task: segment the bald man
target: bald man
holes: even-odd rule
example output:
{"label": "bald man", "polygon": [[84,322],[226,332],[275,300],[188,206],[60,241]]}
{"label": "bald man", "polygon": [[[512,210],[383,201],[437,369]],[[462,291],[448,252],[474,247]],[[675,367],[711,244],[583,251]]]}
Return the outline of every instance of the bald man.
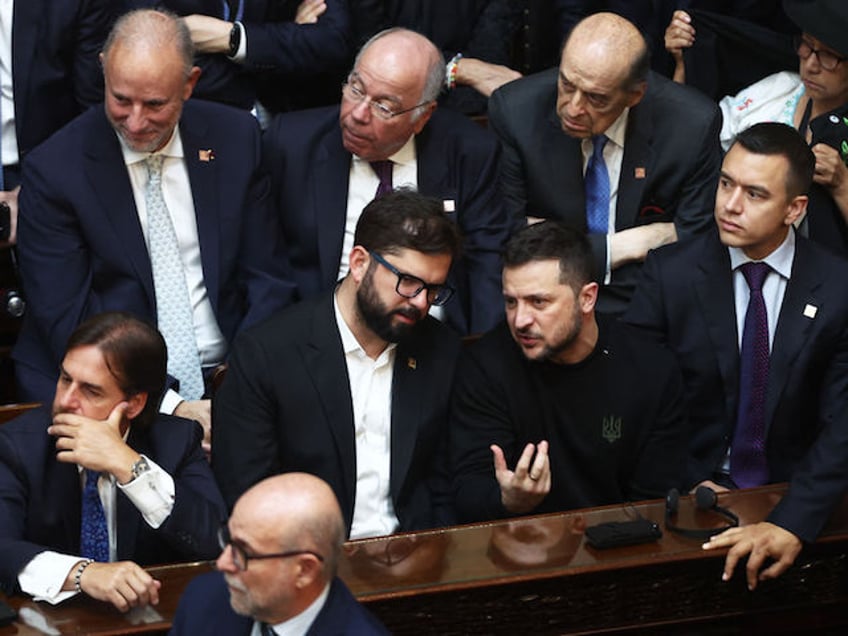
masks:
{"label": "bald man", "polygon": [[559,219],[590,236],[597,279],[602,282],[597,309],[603,313],[623,313],[649,249],[684,239],[709,228],[720,164],[719,132],[721,121],[716,105],[693,89],[679,86],[649,71],[649,53],[643,37],[632,23],[613,13],[597,13],[579,22],[566,40],[559,68],[510,83],[493,94],[489,105],[490,126],[503,142],[502,185],[507,212],[518,217]]}
{"label": "bald man", "polygon": [[19,258],[29,308],[13,355],[21,399],[44,402],[51,398],[67,339],[77,324],[103,310],[124,310],[158,326],[168,345],[169,392],[162,401],[162,411],[196,419],[208,429],[210,405],[204,397],[203,375],[224,360],[236,331],[284,306],[294,293],[287,277],[278,226],[268,204],[268,182],[259,170],[260,142],[257,122],[246,113],[228,107],[189,100],[201,70],[193,66],[193,48],[188,30],[174,15],[144,9],[123,15],[110,33],[101,56],[106,92],[104,108],[91,108],[27,156],[20,203]]}
{"label": "bald man", "polygon": [[461,334],[486,331],[503,314],[500,293],[500,252],[511,228],[504,213],[497,186],[498,142],[491,134],[454,112],[437,108],[436,101],[444,80],[444,62],[438,49],[422,35],[403,29],[393,29],[376,34],[361,50],[343,88],[341,106],[280,115],[263,136],[265,165],[272,179],[274,198],[288,244],[299,295],[307,298],[332,289],[348,271],[355,224],[364,206],[386,189],[376,171],[385,170],[383,179],[394,188],[406,186],[442,201],[444,213],[458,224],[464,236],[463,256],[454,263],[448,281],[457,291],[457,298],[439,316]]}
{"label": "bald man", "polygon": [[329,634],[366,636],[388,634],[385,628],[366,610],[359,605],[336,573],[345,533],[341,510],[333,492],[327,483],[315,476],[303,473],[288,473],[263,480],[244,493],[236,503],[228,523],[222,527],[219,536],[222,552],[215,564],[219,572],[198,577],[187,588],[180,602],[170,635],[186,634],[270,636],[274,634]]}

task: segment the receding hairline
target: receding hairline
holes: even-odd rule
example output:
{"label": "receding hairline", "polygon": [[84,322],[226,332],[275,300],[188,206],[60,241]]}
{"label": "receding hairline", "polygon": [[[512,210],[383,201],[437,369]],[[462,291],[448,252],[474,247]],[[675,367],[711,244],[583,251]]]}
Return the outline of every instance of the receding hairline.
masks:
{"label": "receding hairline", "polygon": [[114,25],[104,45],[102,52],[104,64],[115,50],[145,55],[154,52],[171,52],[181,60],[186,74],[190,72],[193,65],[194,51],[186,25],[174,14],[166,10],[154,9],[138,9],[124,14]]}
{"label": "receding hairline", "polygon": [[[602,55],[607,59],[619,64],[624,80],[633,79],[634,67],[649,53],[646,41],[636,26],[625,18],[614,13],[600,12],[589,16],[577,23],[565,39],[560,60],[564,60],[567,52],[570,56],[579,55],[578,59],[598,58]],[[579,47],[578,51],[573,47]]]}

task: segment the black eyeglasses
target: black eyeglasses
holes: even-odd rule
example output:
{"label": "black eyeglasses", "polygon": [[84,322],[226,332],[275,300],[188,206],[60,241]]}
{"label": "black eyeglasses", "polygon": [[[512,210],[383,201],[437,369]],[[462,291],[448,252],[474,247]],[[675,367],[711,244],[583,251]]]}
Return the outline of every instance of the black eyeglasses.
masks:
{"label": "black eyeglasses", "polygon": [[287,558],[307,554],[312,555],[322,562],[325,560],[323,556],[311,550],[295,550],[272,554],[263,554],[259,555],[247,553],[244,548],[233,542],[230,536],[227,521],[220,526],[218,533],[218,538],[219,546],[223,552],[228,545],[231,549],[233,562],[238,570],[243,571],[248,570],[248,560],[258,560],[276,558]]}
{"label": "black eyeglasses", "polygon": [[812,44],[800,36],[795,36],[795,45],[796,51],[800,58],[804,60],[808,59],[812,54],[816,54],[818,61],[822,68],[828,71],[834,71],[840,63],[847,59],[831,51],[827,50],[813,48]]}
{"label": "black eyeglasses", "polygon": [[351,73],[342,85],[343,92],[343,96],[352,101],[358,103],[367,100],[372,113],[384,120],[389,120],[397,116],[404,114],[431,103],[434,100],[428,100],[409,108],[399,110],[395,110],[383,102],[374,100],[368,96],[360,82],[356,73]]}
{"label": "black eyeglasses", "polygon": [[455,290],[450,286],[446,284],[430,284],[415,276],[402,272],[388,262],[379,254],[375,252],[369,252],[375,260],[391,272],[397,276],[396,292],[401,296],[412,299],[417,296],[421,291],[426,289],[428,302],[433,305],[440,306],[448,302],[452,297]]}

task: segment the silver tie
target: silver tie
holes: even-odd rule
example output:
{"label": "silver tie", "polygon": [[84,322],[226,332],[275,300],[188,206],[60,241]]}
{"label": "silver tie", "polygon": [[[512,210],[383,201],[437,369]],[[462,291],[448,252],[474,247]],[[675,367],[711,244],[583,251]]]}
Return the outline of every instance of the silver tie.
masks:
{"label": "silver tie", "polygon": [[145,195],[148,219],[148,239],[156,302],[158,327],[168,346],[168,373],[180,381],[180,395],[189,400],[199,399],[203,396],[204,388],[199,354],[195,337],[189,293],[176,235],[170,214],[164,200],[161,186],[163,155],[152,155],[145,160],[148,173]]}

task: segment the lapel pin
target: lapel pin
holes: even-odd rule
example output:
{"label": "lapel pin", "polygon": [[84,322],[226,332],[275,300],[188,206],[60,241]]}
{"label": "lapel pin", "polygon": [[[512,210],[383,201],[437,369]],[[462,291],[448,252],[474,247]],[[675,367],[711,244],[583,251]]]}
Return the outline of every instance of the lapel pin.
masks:
{"label": "lapel pin", "polygon": [[634,170],[634,178],[637,179],[645,179],[646,177],[646,171],[645,167],[636,167]]}
{"label": "lapel pin", "polygon": [[453,200],[444,200],[443,203],[443,211],[447,213],[450,213],[455,211],[455,201]]}
{"label": "lapel pin", "polygon": [[810,304],[807,304],[804,309],[803,314],[806,317],[811,319],[815,318],[817,311],[817,307]]}
{"label": "lapel pin", "polygon": [[415,358],[409,357],[407,363],[409,369],[414,370],[417,368],[417,362]]}
{"label": "lapel pin", "polygon": [[215,152],[211,149],[198,149],[198,157],[199,161],[204,162],[209,162],[214,161],[215,157]]}

